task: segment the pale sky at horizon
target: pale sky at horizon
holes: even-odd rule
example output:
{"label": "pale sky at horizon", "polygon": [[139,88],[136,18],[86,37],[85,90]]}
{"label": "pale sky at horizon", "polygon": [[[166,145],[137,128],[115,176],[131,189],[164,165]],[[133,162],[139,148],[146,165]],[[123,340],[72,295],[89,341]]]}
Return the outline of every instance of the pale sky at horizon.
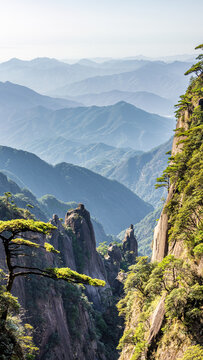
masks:
{"label": "pale sky at horizon", "polygon": [[15,57],[23,59],[28,59],[45,56],[61,59],[92,57],[123,57],[141,55],[156,57],[180,54],[189,54],[194,53],[194,47],[203,42],[203,27],[202,22],[203,0],[152,0],[104,0],[100,1],[92,0],[0,0],[0,62]]}

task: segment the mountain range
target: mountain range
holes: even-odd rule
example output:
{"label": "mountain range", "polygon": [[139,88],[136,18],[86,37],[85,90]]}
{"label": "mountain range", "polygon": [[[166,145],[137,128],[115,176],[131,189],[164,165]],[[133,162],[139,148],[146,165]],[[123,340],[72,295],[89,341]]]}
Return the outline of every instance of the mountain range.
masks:
{"label": "mountain range", "polygon": [[91,77],[65,86],[57,89],[49,94],[62,97],[82,95],[92,93],[96,94],[116,90],[131,92],[146,91],[171,100],[176,102],[180,94],[184,92],[188,84],[188,78],[185,78],[183,74],[189,68],[191,64],[186,62],[178,62],[168,63],[160,62],[148,62],[141,67],[135,70],[111,75]]}
{"label": "mountain range", "polygon": [[37,106],[42,106],[51,109],[56,110],[56,109],[72,107],[81,106],[82,104],[72,100],[63,99],[57,98],[53,98],[48,96],[42,95],[34,91],[27,87],[16,84],[15,84],[8,81],[4,82],[0,82],[0,110],[3,111],[8,110],[6,111],[12,110],[13,112],[30,108]]}
{"label": "mountain range", "polygon": [[142,153],[142,151],[137,151],[130,148],[119,148],[115,147],[102,143],[92,143],[85,145],[75,141],[68,140],[61,136],[62,137],[55,137],[31,141],[25,146],[25,150],[27,150],[34,153],[44,160],[52,164],[55,164],[59,162],[67,162],[82,166],[88,168],[93,171],[101,173],[106,171],[110,169],[122,161],[128,159],[128,158]]}
{"label": "mountain range", "polygon": [[86,106],[90,106],[94,105],[99,106],[106,106],[116,104],[117,102],[124,101],[133,105],[139,108],[148,112],[154,113],[165,116],[173,116],[174,111],[174,107],[173,102],[167,99],[149,92],[145,91],[130,92],[118,90],[109,91],[97,94],[98,93],[80,95],[71,98],[75,101],[83,103]]}
{"label": "mountain range", "polygon": [[62,86],[94,76],[99,76],[129,71],[129,68],[135,70],[147,62],[141,60],[125,61],[118,61],[118,65],[116,67],[117,61],[109,62],[103,64],[99,64],[89,61],[72,64],[65,63],[56,59],[43,57],[45,58],[37,58],[27,61],[14,58],[0,64],[0,81],[9,81],[32,88],[34,90],[44,93],[48,92]]}
{"label": "mountain range", "polygon": [[[172,130],[174,126],[174,121],[155,114],[148,113],[130,104],[124,102],[120,102],[114,105],[99,107],[94,106],[90,107],[64,108],[58,110],[54,110],[40,105],[40,100],[50,102],[49,98],[39,98],[35,101],[39,103],[36,107],[27,108],[28,102],[25,95],[26,90],[24,87],[21,92],[21,105],[15,104],[12,107],[9,96],[5,95],[0,112],[0,124],[1,128],[0,141],[2,145],[6,145],[22,147],[30,143],[30,141],[45,139],[52,137],[63,137],[72,141],[76,141],[83,144],[98,143],[102,142],[108,145],[118,147],[130,147],[139,150],[149,150],[167,140],[172,134]],[[4,86],[6,88],[5,93],[10,88],[15,86],[6,83]],[[28,90],[28,99],[30,94],[30,90]]]}
{"label": "mountain range", "polygon": [[[182,75],[191,65],[190,60],[186,61],[174,61],[169,63],[157,60],[141,59],[112,59],[105,61],[97,62],[87,59],[83,59],[73,64],[49,58],[38,58],[27,61],[14,58],[10,60],[0,64],[0,81],[8,81],[29,87],[34,90],[47,95],[60,97],[69,99],[70,98],[84,95],[84,104],[91,105],[111,105],[119,101],[126,101],[149,112],[153,112],[163,115],[172,115],[172,104],[176,103],[180,94],[184,92],[189,80]],[[76,98],[72,100],[81,102],[82,99]]]}
{"label": "mountain range", "polygon": [[11,178],[13,173],[15,178],[20,180],[37,198],[47,194],[52,194],[59,200],[66,202],[74,201],[78,203],[84,203],[87,208],[91,211],[92,216],[99,220],[102,224],[106,233],[116,234],[131,223],[135,223],[139,221],[148,213],[153,210],[152,206],[142,200],[135,194],[124,186],[116,181],[109,180],[104,177],[84,168],[65,163],[61,163],[54,166],[50,165],[31,153],[7,147],[0,146],[0,171],[9,171]]}
{"label": "mountain range", "polygon": [[168,162],[168,157],[170,156],[165,154],[171,149],[172,145],[172,138],[165,143],[155,148],[148,152],[128,158],[129,159],[124,160],[112,168],[107,172],[102,172],[103,175],[111,179],[117,180],[126,186],[140,196],[144,200],[150,203],[157,208],[163,204],[162,200],[163,196],[165,198],[167,193],[164,187],[155,190],[156,179],[161,176],[163,171],[166,167]]}
{"label": "mountain range", "polygon": [[[78,204],[75,202],[64,202],[59,200],[52,195],[45,195],[38,199],[34,196],[32,192],[25,188],[20,188],[17,183],[12,180],[7,176],[4,173],[0,172],[0,196],[4,196],[5,192],[10,192],[12,195],[11,199],[12,203],[17,205],[17,207],[28,210],[34,215],[36,219],[46,222],[53,217],[53,214],[57,214],[59,218],[64,219],[66,214],[68,210],[77,208]],[[91,218],[93,224],[95,235],[97,245],[102,242],[107,241],[108,243],[112,240],[112,236],[107,236],[101,224],[97,219]],[[9,174],[14,178],[13,174]]]}
{"label": "mountain range", "polygon": [[85,167],[110,179],[116,180],[123,184],[137,194],[144,200],[150,203],[156,208],[162,204],[162,198],[167,195],[165,188],[155,189],[156,178],[160,176],[167,165],[168,157],[166,154],[171,148],[172,142],[172,138],[165,143],[147,152],[141,152],[128,148],[116,148],[102,143],[98,143],[86,145],[82,145],[76,142],[72,142],[61,137],[62,138],[53,138],[45,140],[33,141],[28,145],[28,149],[44,160],[55,165],[57,162],[70,162],[76,165]]}

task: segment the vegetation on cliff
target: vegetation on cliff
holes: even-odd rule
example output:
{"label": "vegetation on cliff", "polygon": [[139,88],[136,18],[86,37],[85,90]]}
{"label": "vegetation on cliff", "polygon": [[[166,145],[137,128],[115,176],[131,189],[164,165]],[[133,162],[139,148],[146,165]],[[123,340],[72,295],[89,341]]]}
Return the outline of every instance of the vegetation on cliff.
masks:
{"label": "vegetation on cliff", "polygon": [[[202,313],[200,309],[203,301],[203,287],[201,284],[201,280],[184,260],[168,254],[160,263],[149,263],[147,257],[141,257],[136,265],[131,266],[130,271],[124,285],[126,296],[118,304],[120,315],[125,315],[126,325],[126,329],[119,343],[119,349],[122,350],[131,345],[132,360],[140,359],[140,356],[144,354],[146,359],[159,359],[156,355],[151,353],[156,352],[156,347],[161,346],[164,352],[166,345],[172,343],[175,336],[177,343],[179,337],[182,336],[182,340],[186,341],[190,344],[199,343],[200,339],[202,317]],[[165,312],[164,317],[164,327],[160,330],[160,334],[159,344],[151,344],[151,337],[153,321],[153,314],[158,304],[164,299]],[[181,348],[182,344],[178,343],[173,347]],[[132,328],[132,315],[136,313],[133,323]]]}
{"label": "vegetation on cliff", "polygon": [[[198,69],[201,69],[198,77],[192,79],[185,95],[181,96],[177,106],[178,108],[176,115],[183,125],[176,129],[177,146],[181,146],[181,150],[171,157],[171,161],[164,174],[168,176],[173,187],[173,196],[171,200],[167,205],[165,210],[167,211],[169,218],[169,240],[175,247],[175,243],[182,240],[187,247],[191,256],[199,257],[202,253],[203,224],[202,223],[202,200],[203,166],[202,162],[203,154],[203,108],[200,100],[203,96],[203,61],[198,62]],[[186,74],[196,71],[195,64]]]}
{"label": "vegetation on cliff", "polygon": [[[198,66],[193,66],[186,74],[195,72],[197,76],[191,80],[189,87],[178,103],[177,117],[179,126],[176,130],[174,147],[169,165],[162,176],[158,180],[162,185],[167,185],[173,194],[164,209],[168,216],[169,227],[168,236],[168,255],[159,262],[149,263],[146,257],[138,258],[137,264],[131,267],[124,285],[125,296],[118,304],[119,314],[125,317],[126,327],[118,348],[122,350],[120,359],[138,360],[143,359],[178,359],[185,360],[203,358],[203,344],[202,331],[203,317],[202,313],[203,291],[201,271],[202,269],[201,260],[203,244],[202,203],[202,197],[203,169],[202,165],[203,139],[203,111],[202,107],[203,89],[202,56],[200,54]],[[175,248],[180,250],[174,253]],[[203,48],[202,44],[197,48]]]}

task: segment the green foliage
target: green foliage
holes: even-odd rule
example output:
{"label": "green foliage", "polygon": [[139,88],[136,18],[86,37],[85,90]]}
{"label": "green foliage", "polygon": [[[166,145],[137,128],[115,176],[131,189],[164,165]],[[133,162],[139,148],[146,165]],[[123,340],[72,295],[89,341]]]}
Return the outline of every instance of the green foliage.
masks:
{"label": "green foliage", "polygon": [[130,272],[129,272],[126,280],[124,286],[125,292],[129,291],[127,290],[135,289],[139,290],[143,295],[145,291],[145,287],[153,268],[154,268],[154,264],[150,263],[148,257],[139,257],[137,258],[138,262],[136,264],[129,267]]}
{"label": "green foliage", "polygon": [[11,234],[16,234],[20,232],[32,231],[35,232],[47,234],[52,230],[57,228],[53,226],[53,225],[39,221],[30,220],[22,219],[13,219],[15,220],[1,221],[0,222],[0,234],[4,231],[8,231],[13,233]]}
{"label": "green foliage", "polygon": [[202,61],[199,61],[199,62],[192,66],[189,70],[185,72],[185,75],[188,75],[194,72],[197,76],[201,74],[203,71],[203,65]]}
{"label": "green foliage", "polygon": [[16,207],[17,206],[13,204],[9,202],[8,202],[5,196],[1,196],[0,199],[0,219],[2,220],[6,220],[20,218],[30,218],[31,215],[28,210],[26,211],[30,214],[28,215],[25,214],[26,210]]}
{"label": "green foliage", "polygon": [[[157,183],[155,184],[155,188],[157,189],[161,187],[165,187],[169,193],[170,183],[170,178],[167,170],[168,169],[164,170],[162,175],[156,179]],[[166,154],[167,155],[171,155],[171,151],[167,151]]]}
{"label": "green foliage", "polygon": [[[189,70],[185,72],[185,76],[186,75],[190,74],[194,72],[197,76],[201,75],[203,72],[203,62],[202,57],[203,59],[203,54],[201,54],[197,57],[198,61],[199,59],[200,61],[193,65]],[[195,49],[199,49],[203,50],[203,46],[201,43],[200,45],[195,48]]]}
{"label": "green foliage", "polygon": [[181,285],[182,286],[190,285],[193,280],[193,275],[189,265],[184,262],[184,260],[178,258],[178,259],[171,255],[167,255],[160,263],[158,263],[155,267],[149,277],[147,284],[145,288],[145,292],[152,294],[160,294],[162,290],[169,292],[176,288],[177,288]]}
{"label": "green foliage", "polygon": [[46,242],[44,243],[44,247],[47,252],[51,252],[59,254],[61,252],[57,250],[56,250],[53,245],[50,244]]}
{"label": "green foliage", "polygon": [[[37,253],[30,253],[25,250],[26,247],[38,249],[41,248],[49,252],[60,253],[52,245],[46,242],[42,245],[26,239],[18,238],[17,235],[23,232],[34,232],[48,234],[52,230],[57,228],[52,225],[37,221],[22,219],[13,219],[15,220],[0,221],[0,238],[4,247],[5,254],[8,271],[8,275],[6,288],[7,292],[11,292],[15,278],[20,276],[35,275],[50,278],[55,280],[62,279],[69,282],[78,283],[82,283],[95,286],[104,286],[105,282],[97,279],[93,279],[90,277],[76,272],[68,268],[59,268],[45,269],[44,264],[41,266],[35,266],[33,261],[29,261],[28,264],[22,263],[13,263],[13,257],[20,259],[19,255],[27,256],[31,257]],[[2,320],[6,321],[8,313],[9,307],[7,307],[2,315]]]}
{"label": "green foliage", "polygon": [[101,313],[97,311],[95,311],[94,315],[95,319],[96,329],[97,334],[100,338],[105,335],[107,334],[108,330],[109,330],[107,325],[102,314],[103,313]]}
{"label": "green foliage", "polygon": [[40,246],[40,245],[35,243],[28,240],[27,240],[20,238],[16,238],[14,239],[13,240],[12,238],[11,243],[18,245],[22,245],[32,247],[39,248]]}
{"label": "green foliage", "polygon": [[167,297],[165,303],[166,311],[166,315],[170,318],[176,317],[181,319],[184,315],[185,310],[185,306],[187,302],[188,292],[187,294],[187,289],[183,288],[174,288]]}
{"label": "green foliage", "polygon": [[106,241],[105,241],[101,243],[100,243],[98,247],[97,248],[97,252],[103,256],[103,257],[108,254],[108,247],[110,246],[108,246]]}
{"label": "green foliage", "polygon": [[127,330],[126,330],[123,335],[119,342],[118,349],[118,350],[122,350],[125,344],[126,345],[128,344],[135,345],[134,338],[134,331],[131,329]]}
{"label": "green foliage", "polygon": [[[119,315],[125,316],[127,329],[124,333],[119,344],[120,351],[128,344],[133,345],[134,352],[132,358],[134,360],[139,359],[142,353],[147,350],[148,346],[147,341],[149,333],[150,317],[158,304],[162,295],[165,300],[165,311],[166,309],[165,320],[167,325],[162,331],[163,338],[170,328],[172,320],[181,321],[184,332],[192,335],[195,341],[198,341],[194,333],[194,328],[195,324],[201,324],[202,319],[201,307],[203,303],[203,286],[197,282],[200,281],[186,262],[182,259],[176,258],[172,255],[168,255],[159,263],[149,263],[147,257],[138,258],[138,263],[130,267],[130,270],[124,283],[125,297],[119,301],[118,305]],[[136,314],[133,324],[134,331],[130,328],[133,315]]]}
{"label": "green foliage", "polygon": [[173,241],[173,239],[180,240],[184,239],[185,242],[191,251],[195,245],[195,238],[197,238],[202,230],[201,210],[202,202],[202,189],[201,185],[203,180],[203,166],[201,160],[203,153],[203,145],[201,144],[203,139],[203,125],[200,125],[191,129],[184,134],[186,137],[184,141],[184,147],[181,153],[178,153],[173,160],[173,164],[169,166],[168,170],[171,180],[175,185],[176,190],[172,199],[167,206],[167,211],[169,215],[170,230],[169,235],[169,240]]}
{"label": "green foliage", "polygon": [[9,204],[11,200],[12,196],[11,192],[5,192],[4,195],[6,199],[6,203]]}
{"label": "green foliage", "polygon": [[[4,285],[0,285],[0,354],[4,360],[8,360],[10,359],[14,360],[33,359],[35,358],[34,354],[38,351],[38,348],[34,346],[32,337],[33,329],[30,324],[22,324],[21,318],[19,314],[20,312],[20,305],[17,298],[13,296],[10,292],[6,291],[6,287]],[[2,323],[1,316],[7,309],[8,313],[7,319],[5,323]],[[0,268],[0,281],[5,280],[5,275]]]}
{"label": "green foliage", "polygon": [[157,178],[157,183],[159,183],[155,185],[155,187],[156,189],[162,187],[166,187],[169,192],[170,184],[170,179],[168,173],[167,175],[167,171],[164,171],[162,176]]}
{"label": "green foliage", "polygon": [[203,254],[203,244],[200,244],[196,246],[195,247],[193,250],[194,255],[197,257],[201,257]]}
{"label": "green foliage", "polygon": [[97,279],[93,279],[90,277],[86,275],[77,273],[77,272],[72,270],[68,268],[48,268],[46,271],[46,273],[50,275],[51,278],[56,279],[62,279],[71,283],[77,283],[89,285],[98,286],[105,286],[105,281]]}
{"label": "green foliage", "polygon": [[[2,285],[0,285],[0,314],[1,314],[8,308],[10,312],[17,313],[19,312],[20,306],[17,300],[17,297],[14,297],[10,292],[6,291],[6,287]],[[2,269],[0,269],[0,283],[6,280],[6,276]]]}
{"label": "green foliage", "polygon": [[199,99],[203,97],[203,81],[202,74],[192,81],[187,90],[185,95],[181,96],[179,101],[177,115],[185,125],[184,128],[180,128],[176,130],[176,135],[181,150],[170,158],[171,162],[164,172],[163,177],[167,174],[173,187],[173,196],[171,200],[164,209],[168,212],[170,228],[169,233],[169,242],[175,242],[183,240],[189,250],[191,255],[200,256],[201,246],[194,248],[201,243],[203,239],[202,233],[203,229],[202,218],[202,194],[203,172],[203,112],[200,106],[197,106]]}
{"label": "green foliage", "polygon": [[182,358],[177,359],[179,360],[202,360],[203,356],[203,347],[199,345],[196,345],[189,347],[185,352]]}
{"label": "green foliage", "polygon": [[32,209],[34,208],[34,206],[30,204],[27,204],[26,206]]}
{"label": "green foliage", "polygon": [[147,347],[147,343],[144,339],[145,330],[144,325],[141,321],[136,328],[136,329],[134,333],[134,341],[135,345],[133,353],[131,360],[137,360],[141,357],[140,356]]}

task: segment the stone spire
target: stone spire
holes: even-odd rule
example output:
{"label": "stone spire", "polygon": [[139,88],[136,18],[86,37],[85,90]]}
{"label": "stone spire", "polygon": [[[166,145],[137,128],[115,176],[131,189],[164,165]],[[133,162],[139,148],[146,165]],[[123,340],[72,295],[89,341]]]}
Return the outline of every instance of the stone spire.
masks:
{"label": "stone spire", "polygon": [[134,227],[132,223],[129,228],[126,230],[125,237],[123,241],[123,250],[125,259],[131,264],[133,264],[134,263],[136,258],[138,255],[138,246],[136,238],[134,234]]}

